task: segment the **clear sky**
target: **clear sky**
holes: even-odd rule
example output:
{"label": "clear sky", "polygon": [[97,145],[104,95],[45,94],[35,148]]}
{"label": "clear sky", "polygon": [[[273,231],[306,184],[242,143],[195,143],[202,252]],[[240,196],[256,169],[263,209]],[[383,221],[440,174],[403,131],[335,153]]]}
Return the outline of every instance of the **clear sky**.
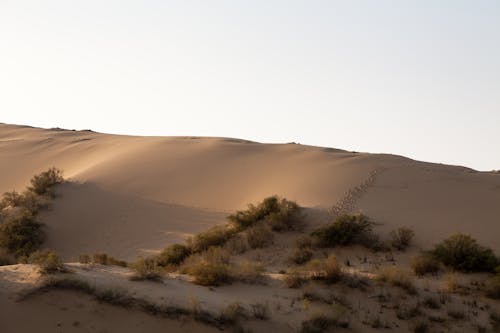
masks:
{"label": "clear sky", "polygon": [[295,142],[361,151],[394,153],[421,160],[463,165],[482,170],[500,169],[500,0],[336,1],[251,0],[105,1],[56,1],[0,0],[0,122],[46,127],[59,127],[138,135],[190,135],[235,137],[265,142]]}

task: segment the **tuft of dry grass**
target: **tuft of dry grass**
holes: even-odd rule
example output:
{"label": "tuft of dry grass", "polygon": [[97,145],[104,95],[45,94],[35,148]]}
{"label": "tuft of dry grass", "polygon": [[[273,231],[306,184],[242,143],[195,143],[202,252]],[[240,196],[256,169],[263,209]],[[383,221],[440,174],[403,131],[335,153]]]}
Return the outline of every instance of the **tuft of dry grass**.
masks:
{"label": "tuft of dry grass", "polygon": [[136,262],[132,264],[132,268],[135,270],[135,274],[130,279],[136,281],[139,280],[161,280],[161,271],[159,266],[154,258],[139,258]]}
{"label": "tuft of dry grass", "polygon": [[389,283],[394,286],[399,287],[406,291],[409,295],[414,295],[417,293],[417,289],[415,286],[411,277],[407,272],[402,270],[395,267],[387,267],[382,269],[379,274],[377,278],[380,281]]}
{"label": "tuft of dry grass", "polygon": [[295,264],[299,265],[307,263],[312,257],[314,253],[310,250],[306,248],[297,248],[292,252],[288,258],[289,261]]}
{"label": "tuft of dry grass", "polygon": [[428,254],[420,254],[412,259],[410,264],[412,269],[416,275],[421,277],[428,273],[435,274],[439,272],[440,268],[440,263],[432,256]]}
{"label": "tuft of dry grass", "polygon": [[269,226],[262,224],[257,224],[247,229],[245,233],[248,245],[253,249],[266,247],[272,244],[274,238],[274,234]]}

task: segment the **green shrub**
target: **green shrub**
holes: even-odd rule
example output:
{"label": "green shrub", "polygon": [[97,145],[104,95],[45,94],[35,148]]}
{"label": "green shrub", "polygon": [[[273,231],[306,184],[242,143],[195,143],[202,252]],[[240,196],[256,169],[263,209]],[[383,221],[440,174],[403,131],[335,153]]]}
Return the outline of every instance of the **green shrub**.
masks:
{"label": "green shrub", "polygon": [[440,271],[440,264],[432,255],[424,253],[417,256],[412,259],[410,264],[412,269],[417,276],[423,276],[428,273],[435,274]]}
{"label": "green shrub", "polygon": [[391,245],[396,249],[402,251],[409,247],[414,236],[414,232],[410,229],[405,227],[401,227],[397,229],[392,231],[391,231],[390,235],[391,241]]}
{"label": "green shrub", "polygon": [[54,185],[61,183],[65,180],[62,175],[62,171],[54,167],[53,167],[35,176],[31,179],[31,185],[28,189],[32,192],[39,195],[47,195],[54,196],[53,189]]}
{"label": "green shrub", "polygon": [[187,244],[191,251],[195,253],[204,251],[213,246],[221,246],[225,244],[230,238],[236,234],[236,229],[223,225],[219,226],[215,226],[204,232],[198,234],[192,237],[187,240]]}
{"label": "green shrub", "polygon": [[250,248],[254,249],[259,248],[263,248],[273,243],[274,236],[270,228],[266,225],[262,224],[258,224],[251,227],[247,229],[245,233],[247,242]]}
{"label": "green shrub", "polygon": [[276,196],[272,196],[265,199],[257,205],[250,204],[247,209],[228,216],[229,221],[239,230],[243,230],[257,223],[263,221],[270,226],[272,230],[278,231],[292,228],[300,208],[295,202]]}
{"label": "green shrub", "polygon": [[132,264],[132,268],[135,270],[135,274],[130,278],[133,280],[157,280],[161,279],[161,274],[159,266],[154,258],[139,258],[136,262]]}
{"label": "green shrub", "polygon": [[184,245],[178,244],[172,244],[163,250],[156,258],[158,265],[164,267],[171,265],[177,266],[183,262],[186,257],[190,255],[190,251],[188,247]]}
{"label": "green shrub", "polygon": [[30,254],[27,260],[28,263],[33,264],[39,265],[40,269],[40,273],[45,274],[51,274],[61,272],[65,272],[66,270],[62,262],[57,254],[53,251],[49,250],[43,251],[36,251]]}
{"label": "green shrub", "polygon": [[372,231],[372,224],[365,215],[359,214],[361,215],[343,215],[337,218],[334,223],[320,228],[312,233],[316,245],[323,247],[327,247],[344,246],[363,242],[363,238]]}
{"label": "green shrub", "polygon": [[444,264],[460,271],[469,272],[494,271],[499,262],[491,249],[479,245],[471,236],[459,233],[451,236],[435,246],[431,253],[433,256]]}
{"label": "green shrub", "polygon": [[307,262],[312,258],[313,254],[313,252],[305,248],[297,248],[299,249],[295,249],[288,259],[292,262],[299,265]]}
{"label": "green shrub", "polygon": [[4,248],[9,253],[17,257],[26,256],[38,249],[45,239],[45,234],[42,228],[42,224],[36,221],[33,217],[22,214],[0,224],[0,247]]}

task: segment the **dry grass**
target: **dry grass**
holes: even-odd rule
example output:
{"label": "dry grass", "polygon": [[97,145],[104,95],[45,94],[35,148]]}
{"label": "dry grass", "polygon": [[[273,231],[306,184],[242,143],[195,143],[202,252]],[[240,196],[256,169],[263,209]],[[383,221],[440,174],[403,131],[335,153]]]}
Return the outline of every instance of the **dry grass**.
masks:
{"label": "dry grass", "polygon": [[390,236],[391,242],[391,246],[396,249],[402,251],[406,250],[409,247],[414,236],[414,232],[410,229],[405,227],[401,227],[397,229],[392,231],[391,230]]}
{"label": "dry grass", "polygon": [[247,242],[250,248],[254,249],[259,248],[263,248],[268,246],[272,244],[274,237],[273,233],[269,226],[262,224],[257,224],[247,229],[245,233]]}
{"label": "dry grass", "polygon": [[395,267],[387,267],[382,269],[379,274],[377,278],[380,281],[389,283],[394,286],[399,287],[403,289],[409,293],[407,294],[414,295],[417,293],[417,289],[414,284],[413,280],[408,272],[402,270]]}
{"label": "dry grass", "polygon": [[299,265],[307,263],[312,257],[314,253],[310,250],[306,248],[296,248],[291,254],[288,258],[289,261],[295,264]]}
{"label": "dry grass", "polygon": [[151,280],[156,281],[161,279],[161,270],[154,258],[139,258],[136,262],[132,264],[132,268],[134,269],[135,273],[131,278],[131,280]]}
{"label": "dry grass", "polygon": [[423,276],[426,274],[435,274],[439,272],[440,268],[440,264],[435,258],[428,254],[423,254],[413,257],[410,264],[412,269],[417,276]]}

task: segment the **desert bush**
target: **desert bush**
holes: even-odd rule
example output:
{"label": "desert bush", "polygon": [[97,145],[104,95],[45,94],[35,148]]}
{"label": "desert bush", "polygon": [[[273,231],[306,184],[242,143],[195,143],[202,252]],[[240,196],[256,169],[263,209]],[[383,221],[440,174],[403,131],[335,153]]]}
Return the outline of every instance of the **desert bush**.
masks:
{"label": "desert bush", "polygon": [[348,328],[349,326],[349,322],[340,320],[333,316],[329,316],[322,314],[315,314],[311,318],[307,320],[302,322],[300,332],[303,333],[319,333],[326,332],[335,327]]}
{"label": "desert bush", "polygon": [[267,225],[261,224],[252,226],[245,231],[246,239],[248,244],[252,249],[261,248],[265,247],[273,243],[274,235],[271,230]]}
{"label": "desert bush", "polygon": [[361,215],[343,215],[339,217],[331,224],[320,228],[316,230],[311,234],[314,239],[315,244],[321,247],[328,247],[343,246],[360,243],[364,237],[372,231],[372,224],[365,215],[359,214]]}
{"label": "desert bush", "polygon": [[52,274],[60,272],[65,272],[66,270],[61,260],[57,254],[53,251],[49,250],[43,251],[36,251],[30,254],[28,258],[27,257],[27,262],[31,264],[35,264],[39,266],[41,274]]}
{"label": "desert bush", "polygon": [[229,263],[229,254],[219,247],[211,247],[205,252],[195,256],[190,256],[183,264],[181,268],[181,272],[186,273],[193,276],[196,284],[207,286],[216,286],[232,282],[231,267]]}
{"label": "desert bush", "polygon": [[414,236],[414,232],[410,229],[405,227],[401,227],[397,229],[392,231],[391,231],[390,235],[391,243],[392,247],[393,247],[398,250],[402,251],[409,247]]}
{"label": "desert bush", "polygon": [[330,255],[324,260],[313,260],[309,262],[308,266],[312,272],[311,279],[323,280],[329,283],[335,283],[341,280],[343,276],[342,268],[340,264],[334,255]]}
{"label": "desert bush", "polygon": [[387,282],[394,286],[402,288],[410,294],[413,295],[417,293],[417,290],[413,283],[413,281],[408,273],[402,270],[395,267],[387,267],[381,270],[378,276],[378,280],[383,282]]}
{"label": "desert bush", "polygon": [[246,236],[241,234],[236,234],[235,236],[231,238],[225,243],[224,248],[226,250],[230,253],[233,254],[241,254],[248,250],[249,249],[249,245]]}
{"label": "desert bush", "polygon": [[313,252],[305,248],[297,248],[299,249],[295,249],[289,257],[288,260],[294,263],[299,265],[307,262],[312,258],[313,254]]}
{"label": "desert bush", "polygon": [[417,276],[423,276],[429,273],[434,274],[440,271],[440,263],[431,255],[425,253],[417,256],[412,259],[410,264],[412,269]]}
{"label": "desert bush", "polygon": [[1,203],[1,207],[17,207],[21,206],[22,200],[22,195],[16,191],[11,191],[13,192],[5,192],[3,195]]}
{"label": "desert bush", "polygon": [[78,262],[84,264],[88,264],[92,262],[90,255],[86,254],[80,254],[78,257]]}
{"label": "desert bush", "polygon": [[397,305],[396,310],[396,317],[401,320],[406,320],[414,318],[422,314],[422,312],[418,304],[410,304],[405,303]]}
{"label": "desert bush", "polygon": [[53,196],[54,194],[53,189],[54,185],[61,183],[65,180],[62,175],[62,171],[54,167],[53,167],[35,176],[31,179],[31,186],[27,189],[35,194],[42,195],[48,195]]}
{"label": "desert bush", "polygon": [[284,281],[285,285],[289,288],[298,288],[303,284],[305,280],[298,272],[294,271],[285,276]]}
{"label": "desert bush", "polygon": [[466,315],[463,309],[459,309],[454,307],[449,309],[448,308],[447,315],[456,320],[460,320],[465,319]]}
{"label": "desert bush", "polygon": [[494,277],[489,280],[486,285],[486,295],[491,298],[494,299],[500,299],[500,275],[498,274]]}
{"label": "desert bush", "polygon": [[250,283],[258,283],[262,282],[263,278],[262,274],[265,270],[263,266],[260,264],[245,261],[233,267],[231,271],[232,279],[243,282]]}
{"label": "desert bush", "polygon": [[252,312],[254,318],[261,320],[265,320],[269,318],[269,307],[267,303],[255,303],[250,305]]}
{"label": "desert bush", "polygon": [[92,256],[92,263],[96,264],[107,265],[108,263],[108,255],[105,253],[94,253]]}
{"label": "desert bush", "polygon": [[204,232],[198,234],[192,237],[187,240],[187,246],[189,247],[190,251],[195,253],[204,251],[213,246],[223,246],[230,238],[236,234],[236,230],[234,228],[224,225],[215,226]]}
{"label": "desert bush", "polygon": [[451,236],[435,246],[431,253],[433,256],[444,264],[460,271],[469,272],[494,271],[499,262],[491,249],[479,245],[471,236],[459,233]]}
{"label": "desert bush", "polygon": [[17,257],[26,256],[38,249],[45,239],[45,234],[42,228],[42,224],[38,222],[32,217],[27,215],[22,214],[19,216],[14,217],[0,224],[0,247],[4,248],[9,253]]}
{"label": "desert bush", "polygon": [[234,214],[228,216],[228,220],[239,230],[243,230],[259,222],[263,221],[270,226],[272,230],[279,231],[292,228],[300,208],[295,202],[276,196],[272,196],[265,199],[257,205],[250,204],[246,210],[239,211]]}
{"label": "desert bush", "polygon": [[161,272],[159,266],[154,258],[139,258],[132,266],[135,272],[131,279],[134,280],[157,280],[161,279]]}
{"label": "desert bush", "polygon": [[175,265],[176,266],[182,263],[186,257],[190,255],[190,251],[188,247],[184,245],[178,244],[173,244],[162,250],[160,254],[156,258],[158,265],[163,267],[171,265]]}

